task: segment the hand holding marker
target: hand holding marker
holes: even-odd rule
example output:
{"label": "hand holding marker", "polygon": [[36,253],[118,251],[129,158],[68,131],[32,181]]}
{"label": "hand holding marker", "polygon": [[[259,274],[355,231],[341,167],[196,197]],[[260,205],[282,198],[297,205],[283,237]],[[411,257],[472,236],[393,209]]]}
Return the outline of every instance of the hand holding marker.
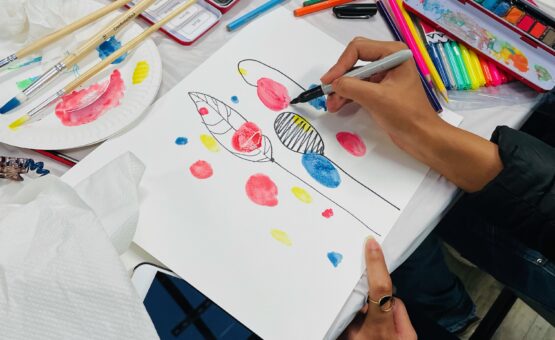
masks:
{"label": "hand holding marker", "polygon": [[63,60],[55,65],[43,74],[35,81],[24,90],[14,97],[0,108],[0,114],[6,113],[17,107],[29,99],[35,93],[57,76],[66,68],[70,68],[86,56],[100,44],[119,32],[128,24],[150,6],[156,0],[143,0],[138,4],[120,15],[100,31],[92,38],[84,44],[75,52],[70,54]]}
{"label": "hand holding marker", "polygon": [[[365,79],[369,78],[373,75],[392,69],[409,60],[413,55],[410,50],[403,50],[392,54],[382,59],[369,63],[362,67],[356,68],[344,75],[346,77],[353,77],[359,79]],[[309,102],[309,101],[322,96],[333,93],[333,89],[331,84],[322,85],[306,91],[299,95],[298,97],[291,101],[291,104],[304,103]]]}
{"label": "hand holding marker", "polygon": [[40,112],[63,96],[69,93],[94,76],[117,59],[123,55],[136,47],[148,37],[159,29],[196,2],[196,0],[189,0],[175,9],[170,14],[153,25],[100,62],[52,96],[29,112],[10,124],[9,129],[15,129],[26,123],[40,119]]}

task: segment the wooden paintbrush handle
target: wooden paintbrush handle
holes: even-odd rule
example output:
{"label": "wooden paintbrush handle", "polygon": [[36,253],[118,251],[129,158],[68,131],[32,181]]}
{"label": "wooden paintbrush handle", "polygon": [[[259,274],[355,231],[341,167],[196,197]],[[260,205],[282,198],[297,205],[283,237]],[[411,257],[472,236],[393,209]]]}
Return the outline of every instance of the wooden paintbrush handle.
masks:
{"label": "wooden paintbrush handle", "polygon": [[69,93],[94,76],[124,54],[132,50],[140,44],[153,33],[160,29],[164,25],[180,14],[189,7],[197,2],[197,0],[190,0],[175,9],[167,16],[148,28],[139,35],[127,43],[100,62],[88,70],[79,77],[64,87],[64,92]]}
{"label": "wooden paintbrush handle", "polygon": [[130,0],[118,0],[66,26],[42,38],[19,50],[16,54],[17,58],[19,59],[36,52],[69,34],[93,22],[119,8],[126,4]]}
{"label": "wooden paintbrush handle", "polygon": [[117,17],[100,31],[94,35],[95,36],[85,43],[75,52],[66,57],[63,62],[67,69],[71,67],[82,59],[103,42],[119,32],[135,18],[148,8],[155,0],[142,0],[142,1]]}

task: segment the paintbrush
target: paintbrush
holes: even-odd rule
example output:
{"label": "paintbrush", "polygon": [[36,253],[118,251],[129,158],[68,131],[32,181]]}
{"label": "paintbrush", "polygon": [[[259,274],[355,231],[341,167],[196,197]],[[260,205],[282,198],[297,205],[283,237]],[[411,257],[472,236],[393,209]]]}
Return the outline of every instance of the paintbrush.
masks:
{"label": "paintbrush", "polygon": [[71,33],[95,21],[109,13],[121,7],[131,0],[118,0],[114,2],[60,29],[41,38],[0,61],[0,69],[17,60],[32,54],[53,43]]}
{"label": "paintbrush", "polygon": [[175,9],[167,16],[160,20],[155,24],[151,26],[136,37],[124,45],[109,56],[88,70],[70,83],[33,109],[13,122],[9,126],[10,129],[15,129],[26,123],[29,123],[40,118],[39,113],[63,96],[69,93],[97,74],[117,59],[123,55],[136,47],[152,34],[158,30],[164,25],[181,13],[190,6],[196,3],[197,0],[190,0]]}
{"label": "paintbrush", "polygon": [[155,0],[143,0],[138,4],[120,15],[111,22],[80,47],[76,52],[70,54],[60,62],[44,73],[24,90],[10,100],[0,108],[0,114],[6,113],[17,107],[30,98],[34,94],[38,92],[44,85],[48,83],[67,68],[70,68],[82,59],[103,42],[122,30],[128,24],[150,6]]}

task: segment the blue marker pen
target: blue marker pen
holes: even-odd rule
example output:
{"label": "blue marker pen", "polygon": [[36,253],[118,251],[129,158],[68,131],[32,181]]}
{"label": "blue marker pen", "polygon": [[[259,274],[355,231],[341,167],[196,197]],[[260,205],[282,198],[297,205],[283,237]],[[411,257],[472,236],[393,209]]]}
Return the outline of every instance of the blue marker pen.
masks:
{"label": "blue marker pen", "polygon": [[227,25],[228,32],[234,31],[251,21],[260,15],[268,11],[274,7],[284,2],[286,0],[271,0],[258,7],[244,15]]}

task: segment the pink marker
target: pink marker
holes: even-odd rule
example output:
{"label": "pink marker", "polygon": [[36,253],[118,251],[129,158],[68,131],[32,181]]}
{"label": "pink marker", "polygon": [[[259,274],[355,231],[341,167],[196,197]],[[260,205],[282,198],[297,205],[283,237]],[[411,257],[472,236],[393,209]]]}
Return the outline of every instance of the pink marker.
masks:
{"label": "pink marker", "polygon": [[391,9],[396,22],[404,38],[406,43],[410,49],[413,53],[416,63],[422,74],[430,83],[431,77],[430,72],[427,66],[415,40],[411,33],[409,28],[398,5],[396,0],[388,0]]}
{"label": "pink marker", "polygon": [[503,84],[502,78],[498,68],[496,66],[492,61],[488,60],[487,63],[490,70],[490,72],[492,76],[492,85],[494,86],[498,86],[502,84]]}

